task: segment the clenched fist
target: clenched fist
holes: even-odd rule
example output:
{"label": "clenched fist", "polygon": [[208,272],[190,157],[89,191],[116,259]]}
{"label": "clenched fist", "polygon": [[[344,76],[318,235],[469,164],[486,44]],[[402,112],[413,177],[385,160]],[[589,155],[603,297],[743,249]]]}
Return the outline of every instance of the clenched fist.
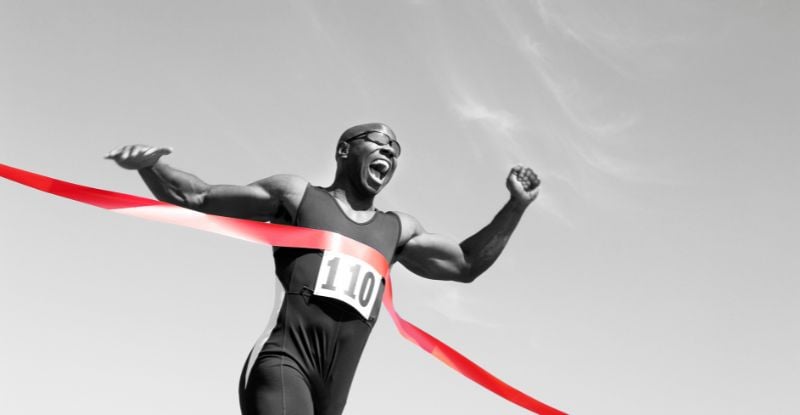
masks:
{"label": "clenched fist", "polygon": [[540,181],[531,168],[520,165],[516,165],[511,169],[507,178],[506,185],[513,199],[526,205],[532,202],[538,196]]}
{"label": "clenched fist", "polygon": [[158,161],[160,157],[171,153],[173,149],[165,147],[156,147],[138,144],[136,145],[128,145],[120,147],[108,153],[105,158],[114,160],[119,166],[128,169],[137,170],[153,166]]}

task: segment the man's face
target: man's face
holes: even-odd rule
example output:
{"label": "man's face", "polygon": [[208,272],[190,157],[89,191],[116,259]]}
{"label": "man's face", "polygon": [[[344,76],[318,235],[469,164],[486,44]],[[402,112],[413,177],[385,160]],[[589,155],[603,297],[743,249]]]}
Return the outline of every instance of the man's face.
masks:
{"label": "man's face", "polygon": [[351,178],[356,179],[368,193],[375,195],[386,186],[390,181],[397,166],[397,154],[395,149],[389,144],[381,144],[370,140],[366,137],[361,137],[348,141],[349,153],[348,157],[351,170]]}

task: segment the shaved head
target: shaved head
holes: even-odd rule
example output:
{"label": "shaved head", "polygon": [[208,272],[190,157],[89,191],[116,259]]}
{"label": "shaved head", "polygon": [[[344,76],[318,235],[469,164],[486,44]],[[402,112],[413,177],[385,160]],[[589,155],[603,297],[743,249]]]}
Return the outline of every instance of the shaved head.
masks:
{"label": "shaved head", "polygon": [[362,134],[369,132],[379,132],[384,134],[396,141],[397,139],[395,134],[389,126],[383,123],[366,123],[351,127],[344,131],[340,137],[338,142],[343,142]]}

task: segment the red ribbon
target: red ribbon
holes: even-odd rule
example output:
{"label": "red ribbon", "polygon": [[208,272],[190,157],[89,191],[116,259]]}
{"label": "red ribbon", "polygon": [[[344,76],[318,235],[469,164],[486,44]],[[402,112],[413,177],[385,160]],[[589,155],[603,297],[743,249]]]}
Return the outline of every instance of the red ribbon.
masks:
{"label": "red ribbon", "polygon": [[330,250],[357,257],[368,263],[385,276],[386,286],[383,303],[401,335],[460,373],[509,401],[540,415],[567,415],[561,411],[539,401],[507,384],[431,335],[400,317],[394,308],[392,286],[389,274],[389,265],[383,255],[373,248],[362,243],[333,232],[300,227],[259,222],[205,214],[156,200],[79,185],[55,179],[12,167],[0,163],[0,176],[27,186],[49,193],[119,213],[199,229],[261,244],[284,247]]}

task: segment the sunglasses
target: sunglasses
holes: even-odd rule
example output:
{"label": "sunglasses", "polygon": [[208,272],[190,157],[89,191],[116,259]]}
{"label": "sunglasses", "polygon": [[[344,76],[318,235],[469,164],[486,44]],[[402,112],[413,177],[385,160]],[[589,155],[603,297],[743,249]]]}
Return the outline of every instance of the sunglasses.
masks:
{"label": "sunglasses", "polygon": [[401,148],[398,142],[390,137],[384,133],[379,131],[367,131],[345,140],[345,142],[349,142],[361,138],[379,145],[390,145],[394,152],[397,159],[401,153]]}

